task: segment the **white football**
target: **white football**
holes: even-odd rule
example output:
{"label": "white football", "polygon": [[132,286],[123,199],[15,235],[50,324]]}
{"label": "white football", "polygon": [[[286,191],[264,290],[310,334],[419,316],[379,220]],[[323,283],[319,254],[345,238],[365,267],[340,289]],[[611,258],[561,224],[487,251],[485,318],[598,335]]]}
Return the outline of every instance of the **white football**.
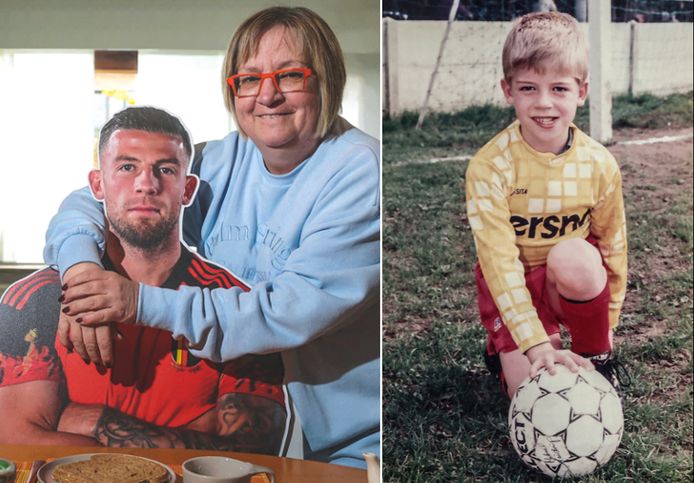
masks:
{"label": "white football", "polygon": [[512,399],[508,416],[511,441],[521,460],[529,466],[551,477],[579,476],[588,474],[609,461],[619,445],[623,434],[623,414],[620,399],[612,385],[597,371],[587,371],[581,367],[576,374],[558,363],[556,374],[551,376],[544,368],[533,378],[527,378],[520,386]]}

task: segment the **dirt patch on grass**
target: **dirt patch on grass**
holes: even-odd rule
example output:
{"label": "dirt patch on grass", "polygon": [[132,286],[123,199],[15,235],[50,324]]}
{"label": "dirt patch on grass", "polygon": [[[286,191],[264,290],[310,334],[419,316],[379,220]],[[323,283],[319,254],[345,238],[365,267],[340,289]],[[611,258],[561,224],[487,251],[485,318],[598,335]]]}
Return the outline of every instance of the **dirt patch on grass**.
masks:
{"label": "dirt patch on grass", "polygon": [[[674,200],[691,199],[693,190],[693,153],[692,128],[655,130],[627,129],[615,133],[615,140],[651,139],[669,136],[690,136],[684,140],[637,145],[615,143],[608,148],[617,159],[622,169],[623,185],[628,214],[648,214],[655,217],[664,216],[672,209]],[[672,237],[658,237],[656,248],[644,248],[645,254],[630,253],[629,279],[643,286],[650,287],[674,273],[691,270],[691,255],[682,254],[683,241]],[[647,326],[631,327],[627,337],[633,342],[643,342],[666,333],[669,320],[651,320]],[[624,310],[625,314],[634,313],[640,301],[637,294],[627,294]],[[656,301],[666,303],[670,295],[666,290],[656,295]],[[632,226],[628,227],[632,231],[639,229],[639,216],[632,216]],[[691,218],[691,200],[689,208]]]}
{"label": "dirt patch on grass", "polygon": [[642,130],[632,129],[616,132],[614,138],[619,141],[661,138],[667,136],[678,136],[689,135],[689,138],[676,141],[664,142],[656,142],[649,144],[638,145],[617,143],[609,146],[610,152],[616,157],[622,168],[623,174],[623,192],[628,193],[635,191],[645,191],[643,199],[639,199],[647,210],[667,209],[667,202],[674,195],[678,195],[685,191],[691,193],[693,184],[692,173],[692,140],[693,128],[686,129]]}
{"label": "dirt patch on grass", "polygon": [[613,138],[609,147],[611,151],[615,144],[632,141],[668,137],[692,136],[693,132],[691,127],[685,128],[665,128],[657,129],[635,128],[622,128],[613,132]]}
{"label": "dirt patch on grass", "polygon": [[[666,333],[668,327],[668,323],[666,319],[650,321],[648,325],[643,324],[630,327],[628,333],[625,335],[615,334],[615,341],[617,345],[627,341],[631,344],[639,345],[647,342]],[[628,299],[625,303],[623,313],[631,313],[634,309],[635,304]]]}

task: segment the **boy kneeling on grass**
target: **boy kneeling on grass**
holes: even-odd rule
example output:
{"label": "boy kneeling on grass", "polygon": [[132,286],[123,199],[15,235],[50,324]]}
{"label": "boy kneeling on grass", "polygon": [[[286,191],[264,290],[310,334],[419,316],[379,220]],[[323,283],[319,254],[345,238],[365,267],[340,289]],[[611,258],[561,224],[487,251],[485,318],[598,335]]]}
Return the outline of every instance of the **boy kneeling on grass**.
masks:
{"label": "boy kneeling on grass", "polygon": [[[608,150],[573,125],[577,107],[584,105],[588,88],[588,46],[576,21],[570,15],[552,12],[527,14],[514,23],[501,53],[504,75],[501,84],[507,102],[513,105],[518,119],[488,142],[472,159],[466,173],[467,214],[476,245],[478,263],[475,269],[481,320],[489,335],[485,359],[491,371],[499,375],[509,398],[528,375],[533,376],[544,366],[552,374],[557,362],[572,370],[597,368],[615,387],[628,384],[628,375],[611,355],[613,347],[612,331],[617,324],[626,289],[627,261],[626,226],[619,167]],[[571,337],[571,350],[561,349],[560,324],[566,327]]]}

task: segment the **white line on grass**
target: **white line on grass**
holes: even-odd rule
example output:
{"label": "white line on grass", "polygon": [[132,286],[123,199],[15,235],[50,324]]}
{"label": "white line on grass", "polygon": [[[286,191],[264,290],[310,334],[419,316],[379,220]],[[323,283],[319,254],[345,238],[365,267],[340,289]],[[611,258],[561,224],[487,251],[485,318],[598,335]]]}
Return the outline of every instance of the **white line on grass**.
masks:
{"label": "white line on grass", "polygon": [[460,156],[444,157],[425,159],[427,160],[420,160],[397,162],[391,165],[397,167],[401,166],[419,164],[436,164],[441,162],[454,161],[467,161],[471,159],[472,155],[462,155]]}
{"label": "white line on grass", "polygon": [[672,142],[689,139],[693,137],[693,134],[688,134],[676,136],[666,136],[649,138],[645,139],[629,140],[617,142],[616,144],[627,145],[641,145],[659,143],[668,142]]}
{"label": "white line on grass", "polygon": [[428,160],[424,161],[424,163],[429,164],[433,164],[441,162],[452,161],[467,161],[471,159],[472,155],[462,155],[460,156],[444,157],[432,158]]}
{"label": "white line on grass", "polygon": [[[689,134],[674,136],[665,136],[642,139],[630,140],[616,142],[615,144],[626,145],[642,145],[659,143],[674,142],[693,138],[694,134],[690,133]],[[441,162],[456,161],[467,161],[471,159],[472,155],[459,155],[461,156],[442,157],[432,158],[425,160],[421,160],[398,162],[391,164],[395,167],[418,164],[436,164]]]}

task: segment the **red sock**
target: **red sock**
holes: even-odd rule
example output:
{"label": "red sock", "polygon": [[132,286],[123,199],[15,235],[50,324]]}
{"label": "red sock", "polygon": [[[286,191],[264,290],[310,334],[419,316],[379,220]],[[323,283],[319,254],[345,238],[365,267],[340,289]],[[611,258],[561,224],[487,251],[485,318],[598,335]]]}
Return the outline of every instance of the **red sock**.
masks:
{"label": "red sock", "polygon": [[569,300],[560,295],[559,300],[563,315],[563,320],[571,335],[572,351],[582,355],[596,355],[610,351],[609,336],[609,317],[608,319],[610,292],[607,283],[602,292],[592,300],[581,302]]}

